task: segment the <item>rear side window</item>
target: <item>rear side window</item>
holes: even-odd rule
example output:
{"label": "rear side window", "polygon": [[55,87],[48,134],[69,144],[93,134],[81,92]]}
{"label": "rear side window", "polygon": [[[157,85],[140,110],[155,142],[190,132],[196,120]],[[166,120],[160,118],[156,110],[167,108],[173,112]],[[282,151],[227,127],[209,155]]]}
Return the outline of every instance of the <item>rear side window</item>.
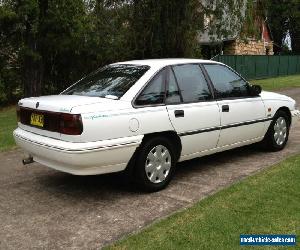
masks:
{"label": "rear side window", "polygon": [[248,83],[241,78],[241,77],[225,66],[221,65],[213,64],[208,64],[204,66],[213,84],[216,91],[217,97],[225,98],[232,97],[242,97],[249,96]]}
{"label": "rear side window", "polygon": [[180,103],[181,101],[180,91],[179,91],[177,83],[173,72],[170,67],[170,69],[168,71],[167,79],[168,83],[168,86],[166,96],[166,104],[171,104]]}
{"label": "rear side window", "polygon": [[162,104],[164,103],[165,93],[165,79],[166,69],[160,71],[148,84],[136,100],[135,103],[137,105],[145,105]]}
{"label": "rear side window", "polygon": [[193,64],[186,64],[188,65],[183,65],[173,66],[173,68],[181,93],[183,101],[184,102],[196,102],[201,101],[208,100],[212,97],[210,92],[206,81],[201,69],[200,69],[199,65]]}

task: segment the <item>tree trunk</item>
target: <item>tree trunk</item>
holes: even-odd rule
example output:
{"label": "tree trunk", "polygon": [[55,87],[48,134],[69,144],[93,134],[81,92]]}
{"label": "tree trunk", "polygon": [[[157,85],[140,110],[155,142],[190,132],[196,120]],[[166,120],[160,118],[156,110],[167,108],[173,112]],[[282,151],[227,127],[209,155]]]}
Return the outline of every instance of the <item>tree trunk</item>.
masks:
{"label": "tree trunk", "polygon": [[28,54],[24,59],[23,79],[24,91],[24,95],[25,97],[36,96],[40,96],[42,93],[42,64],[41,59],[37,60]]}
{"label": "tree trunk", "polygon": [[[38,11],[32,13],[39,15],[32,16],[25,19],[25,31],[23,39],[24,38],[23,57],[22,81],[24,89],[24,97],[36,96],[40,96],[42,94],[43,72],[44,68],[43,61],[42,49],[41,38],[45,36],[45,35],[41,27],[48,8],[48,0],[38,0]],[[21,2],[17,5],[22,6]]]}
{"label": "tree trunk", "polygon": [[299,28],[299,32],[297,29],[295,32],[291,32],[290,37],[291,35],[291,43],[292,51],[294,55],[300,55],[300,33],[299,35],[300,30]]}
{"label": "tree trunk", "polygon": [[38,48],[37,42],[35,38],[35,36],[30,34],[30,28],[28,28],[26,36],[26,44],[24,48],[23,60],[23,74],[22,78],[24,89],[24,95],[25,97],[36,96],[40,96],[42,93],[42,79],[43,73],[42,75],[43,70],[42,63],[42,58],[37,48]]}

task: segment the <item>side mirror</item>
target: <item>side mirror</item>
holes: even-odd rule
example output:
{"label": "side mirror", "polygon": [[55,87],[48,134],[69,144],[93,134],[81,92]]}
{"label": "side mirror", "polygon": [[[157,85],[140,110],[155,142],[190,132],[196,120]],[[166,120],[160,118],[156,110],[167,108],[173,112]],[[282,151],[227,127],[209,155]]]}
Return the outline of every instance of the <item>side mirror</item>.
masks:
{"label": "side mirror", "polygon": [[262,89],[260,85],[250,85],[250,95],[253,96],[257,96],[261,93]]}

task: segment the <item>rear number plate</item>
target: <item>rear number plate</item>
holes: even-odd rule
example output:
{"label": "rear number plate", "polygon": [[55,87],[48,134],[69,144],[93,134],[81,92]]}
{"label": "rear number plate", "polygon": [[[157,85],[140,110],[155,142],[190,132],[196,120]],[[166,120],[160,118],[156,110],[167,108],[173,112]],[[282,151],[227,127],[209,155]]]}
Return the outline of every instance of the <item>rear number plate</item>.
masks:
{"label": "rear number plate", "polygon": [[30,124],[34,126],[43,127],[44,125],[44,115],[32,113],[31,115]]}

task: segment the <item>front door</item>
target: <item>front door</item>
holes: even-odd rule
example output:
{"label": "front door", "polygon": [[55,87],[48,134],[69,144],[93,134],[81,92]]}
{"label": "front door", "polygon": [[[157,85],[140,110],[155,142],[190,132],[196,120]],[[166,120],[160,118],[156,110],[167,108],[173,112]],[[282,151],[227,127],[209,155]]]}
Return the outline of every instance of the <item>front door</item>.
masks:
{"label": "front door", "polygon": [[224,65],[216,64],[205,64],[204,67],[215,89],[217,100],[221,114],[221,128],[220,137],[218,143],[218,147],[220,147],[257,139],[263,137],[266,117],[266,112],[264,104],[260,96],[250,96],[248,83],[232,70]]}
{"label": "front door", "polygon": [[182,156],[191,156],[200,152],[215,148],[217,146],[220,130],[220,116],[218,103],[213,98],[209,87],[202,71],[198,64],[187,64],[183,65],[176,65],[169,68],[167,76],[167,86],[166,103],[169,117],[174,128],[181,138],[182,148]]}

